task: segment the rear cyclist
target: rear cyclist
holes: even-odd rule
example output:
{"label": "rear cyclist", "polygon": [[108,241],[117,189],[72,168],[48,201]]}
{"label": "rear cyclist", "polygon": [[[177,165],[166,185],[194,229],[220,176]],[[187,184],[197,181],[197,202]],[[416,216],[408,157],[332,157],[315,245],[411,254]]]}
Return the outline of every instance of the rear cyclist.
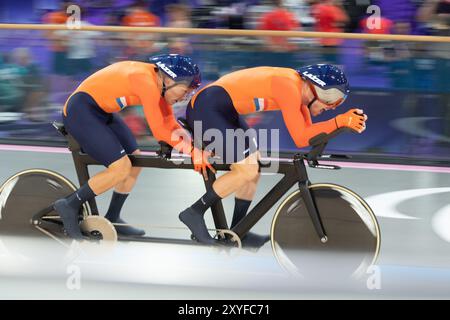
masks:
{"label": "rear cyclist", "polygon": [[[343,103],[349,92],[349,85],[346,77],[340,69],[332,65],[318,64],[297,69],[266,67],[259,67],[237,71],[224,76],[196,93],[187,107],[186,118],[190,126],[195,129],[195,122],[201,122],[201,132],[194,132],[194,135],[203,137],[206,130],[217,129],[221,132],[223,144],[221,150],[217,150],[218,142],[204,139],[203,144],[216,146],[215,154],[231,165],[231,171],[218,178],[214,183],[212,188],[190,207],[180,213],[179,219],[187,225],[198,240],[205,243],[214,244],[214,239],[209,235],[203,216],[206,210],[217,201],[235,193],[235,204],[231,227],[232,229],[246,214],[253,198],[260,175],[258,162],[259,156],[257,141],[255,136],[235,134],[237,138],[242,140],[246,147],[238,149],[233,139],[229,140],[226,131],[231,129],[235,132],[240,129],[246,131],[249,127],[240,115],[265,111],[281,110],[285,124],[297,147],[302,148],[310,145],[311,139],[323,133],[328,134],[342,127],[348,127],[359,133],[364,131],[367,118],[360,109],[353,109],[325,122],[312,123],[311,116],[316,116],[325,111],[333,109]],[[242,240],[252,245],[261,246],[270,238],[249,233]]]}
{"label": "rear cyclist", "polygon": [[[184,153],[192,152],[193,156],[204,156],[202,151],[192,149],[190,141],[180,138],[176,141],[172,140],[172,132],[181,128],[175,119],[171,108],[172,104],[185,99],[200,85],[201,78],[199,69],[189,57],[171,54],[157,56],[150,59],[149,63],[129,61],[115,63],[95,73],[83,81],[67,101],[63,110],[63,121],[66,129],[77,141],[85,152],[105,166],[105,170],[90,178],[88,182],[71,195],[54,203],[54,209],[61,217],[65,228],[69,236],[75,239],[81,239],[82,235],[78,223],[78,213],[83,203],[113,188],[114,190],[110,205],[105,217],[113,223],[125,223],[120,217],[120,211],[128,195],[131,191],[141,170],[139,167],[133,167],[127,154],[140,154],[135,138],[130,130],[116,113],[127,107],[142,104],[146,119],[156,139],[168,143]],[[118,233],[125,235],[144,235],[144,231],[128,226],[116,226]]]}

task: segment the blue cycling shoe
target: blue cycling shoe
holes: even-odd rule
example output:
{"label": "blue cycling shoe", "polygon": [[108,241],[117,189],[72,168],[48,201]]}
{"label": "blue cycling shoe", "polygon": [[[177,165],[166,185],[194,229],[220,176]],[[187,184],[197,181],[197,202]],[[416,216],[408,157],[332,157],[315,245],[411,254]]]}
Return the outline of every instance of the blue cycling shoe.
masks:
{"label": "blue cycling shoe", "polygon": [[259,248],[261,247],[270,240],[270,236],[268,235],[260,235],[250,232],[248,232],[241,240],[243,249],[244,248]]}
{"label": "blue cycling shoe", "polygon": [[[122,226],[124,225],[114,225],[114,226],[116,230],[118,235],[129,236],[142,236],[146,235],[144,230],[133,227],[130,225]],[[114,224],[114,223],[123,224],[127,224],[127,222],[126,222],[120,218],[113,222],[111,221]]]}
{"label": "blue cycling shoe", "polygon": [[79,224],[79,209],[76,209],[69,205],[67,199],[61,199],[56,201],[53,205],[54,210],[58,213],[61,218],[64,227],[66,231],[68,236],[76,240],[82,240],[83,238]]}
{"label": "blue cycling shoe", "polygon": [[185,210],[179,214],[179,218],[190,230],[195,238],[200,242],[205,244],[214,245],[218,244],[217,240],[211,237],[207,229],[204,219],[203,214],[199,213],[190,207]]}

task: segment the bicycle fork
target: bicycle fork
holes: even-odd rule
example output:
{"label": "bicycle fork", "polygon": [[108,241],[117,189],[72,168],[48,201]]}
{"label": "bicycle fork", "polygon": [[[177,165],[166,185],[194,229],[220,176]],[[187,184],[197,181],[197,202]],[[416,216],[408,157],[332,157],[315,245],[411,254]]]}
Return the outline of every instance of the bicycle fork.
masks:
{"label": "bicycle fork", "polygon": [[304,160],[302,156],[295,156],[294,160],[294,164],[299,180],[298,186],[299,186],[301,196],[305,204],[307,210],[309,214],[315,229],[322,243],[326,243],[328,240],[322,221],[312,196],[311,192],[309,188],[310,184],[311,184],[308,177]]}

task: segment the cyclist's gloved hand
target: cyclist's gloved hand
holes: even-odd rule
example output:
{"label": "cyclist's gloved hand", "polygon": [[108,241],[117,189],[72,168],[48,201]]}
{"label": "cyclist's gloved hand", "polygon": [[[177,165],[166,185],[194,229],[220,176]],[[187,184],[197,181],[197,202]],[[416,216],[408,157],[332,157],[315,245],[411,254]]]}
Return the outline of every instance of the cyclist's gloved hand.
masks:
{"label": "cyclist's gloved hand", "polygon": [[361,109],[352,109],[344,113],[339,115],[335,118],[336,122],[338,128],[345,127],[347,127],[354,131],[358,133],[362,133],[366,128],[366,122],[368,118]]}
{"label": "cyclist's gloved hand", "polygon": [[213,167],[209,162],[208,159],[211,155],[211,152],[207,151],[203,151],[195,147],[192,149],[191,156],[194,166],[194,170],[202,174],[206,181],[207,180],[208,180],[207,172],[207,168],[209,168],[213,173],[217,173]]}

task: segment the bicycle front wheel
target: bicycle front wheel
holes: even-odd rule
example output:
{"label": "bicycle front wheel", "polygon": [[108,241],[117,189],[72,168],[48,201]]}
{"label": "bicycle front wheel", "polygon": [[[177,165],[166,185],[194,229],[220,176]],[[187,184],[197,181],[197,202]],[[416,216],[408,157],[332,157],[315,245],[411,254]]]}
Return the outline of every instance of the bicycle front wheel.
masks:
{"label": "bicycle front wheel", "polygon": [[295,191],[284,200],[278,208],[272,222],[271,232],[272,248],[276,259],[283,268],[293,274],[308,275],[325,271],[350,274],[365,272],[370,265],[374,264],[379,254],[381,238],[379,225],[375,216],[371,209],[365,201],[355,193],[344,187],[332,184],[314,184],[309,187],[323,224],[328,240],[323,244],[314,227],[299,190]]}
{"label": "bicycle front wheel", "polygon": [[[73,193],[76,189],[75,185],[66,178],[55,172],[43,169],[28,169],[20,172],[9,178],[0,188],[0,235],[34,236],[43,234],[36,227],[31,224],[33,216],[42,210],[50,206],[57,200],[65,197]],[[42,218],[55,226],[55,230],[62,232],[63,228],[59,217],[56,212],[51,211]],[[85,203],[80,211],[81,215],[85,216],[90,214],[90,207]]]}

